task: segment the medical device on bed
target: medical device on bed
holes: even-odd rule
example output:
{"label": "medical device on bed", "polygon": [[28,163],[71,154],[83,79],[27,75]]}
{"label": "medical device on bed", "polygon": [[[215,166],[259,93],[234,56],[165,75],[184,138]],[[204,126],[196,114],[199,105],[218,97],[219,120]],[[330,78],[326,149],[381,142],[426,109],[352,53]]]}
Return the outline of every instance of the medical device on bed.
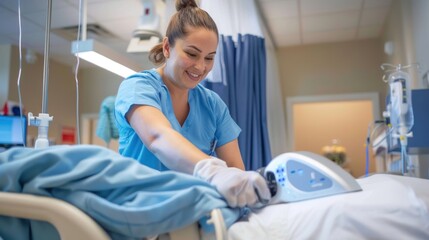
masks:
{"label": "medical device on bed", "polygon": [[385,82],[389,84],[389,96],[387,106],[387,111],[383,114],[390,118],[390,126],[392,134],[391,136],[395,139],[399,139],[401,147],[402,175],[407,175],[414,176],[415,167],[409,159],[407,151],[407,146],[408,142],[407,139],[413,135],[411,130],[414,124],[414,117],[413,113],[411,92],[410,85],[410,77],[408,73],[402,70],[411,67],[411,65],[403,66],[400,64],[396,66],[388,64],[382,64],[381,67],[386,73],[389,73],[387,80],[383,79]]}
{"label": "medical device on bed", "polygon": [[282,154],[273,159],[264,169],[259,171],[266,179],[271,192],[272,198],[269,204],[273,204],[285,202],[292,202],[322,197],[332,195],[363,190],[352,176],[338,165],[325,157],[309,152],[302,151],[300,152],[290,152]]}

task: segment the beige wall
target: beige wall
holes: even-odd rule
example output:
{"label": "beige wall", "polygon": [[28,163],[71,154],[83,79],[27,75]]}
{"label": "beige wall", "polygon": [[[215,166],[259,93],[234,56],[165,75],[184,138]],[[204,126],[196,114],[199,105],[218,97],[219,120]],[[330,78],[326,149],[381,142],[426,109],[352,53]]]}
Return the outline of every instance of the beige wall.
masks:
{"label": "beige wall", "polygon": [[[63,126],[68,127],[76,127],[76,83],[74,73],[74,66],[67,66],[50,59],[49,64],[48,95],[48,100],[47,111],[53,118],[49,128],[49,138],[57,144],[61,144],[61,130]],[[82,66],[79,70],[78,82],[79,80],[79,116],[90,113],[98,113],[100,108],[101,103],[107,96],[116,95],[119,86],[123,78],[98,67],[82,68]],[[44,60],[42,55],[37,54],[37,61],[33,64],[26,63],[24,56],[22,61],[21,82],[21,95],[26,115],[31,111],[35,116],[42,112],[42,101]],[[7,53],[3,48],[10,49],[10,53],[7,57],[2,55],[2,62],[5,61],[3,74],[0,80],[1,86],[7,87],[4,94],[2,89],[1,96],[15,102],[19,102],[17,81],[19,70],[19,49],[15,46],[5,46],[0,50]],[[28,128],[29,146],[33,146],[31,140],[37,138],[37,127],[32,126]],[[153,67],[150,63],[146,62],[144,68],[148,69]],[[10,63],[10,67],[6,67],[6,63]]]}
{"label": "beige wall", "polygon": [[[343,167],[349,171],[353,176],[358,177],[365,175],[366,162],[365,143],[367,132],[368,123],[374,119],[373,115],[372,102],[368,100],[358,100],[354,101],[309,103],[293,104],[293,121],[295,150],[300,151],[310,151],[319,154],[323,154],[322,147],[332,145],[334,139],[338,141],[338,144],[346,149],[347,162]],[[372,148],[369,152],[370,163],[369,168],[370,172],[375,172],[375,164],[372,155]]]}
{"label": "beige wall", "polygon": [[[417,55],[424,50],[418,48],[415,37],[416,33],[427,32],[427,24],[412,22],[423,18],[415,16],[416,9],[420,7],[428,8],[429,4],[422,1],[408,0],[393,0],[392,7],[380,38],[351,42],[333,43],[294,47],[282,48],[278,49],[277,57],[279,66],[283,98],[298,96],[307,96],[367,92],[378,92],[380,97],[380,111],[385,110],[385,99],[388,85],[381,81],[383,73],[380,68],[381,63],[401,64],[405,65],[417,62]],[[418,73],[416,68],[410,70],[412,88],[421,88],[423,84],[421,77],[425,72]],[[393,54],[389,56],[384,53],[384,44],[388,41],[393,42],[394,48]],[[429,57],[420,56],[420,60],[428,62]],[[419,25],[421,29],[416,29]],[[427,65],[422,68],[427,69]]]}
{"label": "beige wall", "polygon": [[387,19],[383,34],[381,40],[383,44],[390,41],[393,45],[393,54],[389,56],[390,55],[383,55],[383,59],[386,63],[397,64],[404,64],[406,61],[406,48],[404,38],[404,30],[403,15],[401,6],[400,2],[394,0],[392,6],[392,7]]}
{"label": "beige wall", "polygon": [[[381,111],[385,108],[384,100],[386,95],[387,86],[382,80],[383,73],[379,67],[383,62],[383,48],[381,42],[376,39],[350,42],[332,43],[284,48],[279,49],[277,56],[280,72],[283,98],[303,96],[317,96],[341,94],[355,94],[371,92],[378,93],[380,97],[379,101]],[[355,108],[348,105],[341,111],[345,113],[338,117],[332,116],[332,110],[310,111],[313,115],[309,117],[301,117],[311,122],[303,121],[293,121],[294,127],[293,132],[295,136],[290,136],[290,142],[295,142],[292,151],[303,150],[312,151],[320,154],[321,147],[330,143],[333,138],[338,138],[347,148],[350,162],[348,167],[355,177],[362,176],[365,170],[365,150],[364,145],[368,126],[374,118],[381,116],[381,112],[377,116],[373,116],[371,105],[362,104]],[[369,109],[362,109],[369,114],[361,115],[358,111],[363,106]],[[370,170],[374,172],[374,166],[372,162]],[[351,111],[357,115],[347,114],[347,111]],[[372,150],[369,156],[372,160]],[[297,118],[294,114],[293,119]]]}
{"label": "beige wall", "polygon": [[10,65],[11,49],[11,45],[0,45],[0,104],[2,104],[7,101],[8,97],[9,83]]}
{"label": "beige wall", "polygon": [[[387,42],[393,42],[393,55],[383,55],[383,62],[390,63],[396,65],[400,64],[405,65],[416,63],[416,49],[414,37],[414,31],[421,31],[414,29],[414,26],[412,16],[412,8],[410,0],[394,0],[390,13],[389,13],[385,28],[381,39],[383,44]],[[416,67],[408,69],[411,79],[410,84],[413,89],[421,87],[423,83],[419,80],[420,76]],[[414,2],[415,5],[418,2]]]}
{"label": "beige wall", "polygon": [[[48,98],[47,111],[53,118],[49,128],[49,138],[54,139],[57,143],[61,143],[61,130],[63,126],[67,126],[76,127],[76,100],[74,75],[71,67],[50,60],[49,67]],[[23,59],[22,63],[21,80],[21,94],[25,112],[32,112],[35,116],[42,112],[43,69],[44,71],[43,56],[37,54],[38,60],[33,64],[29,64]],[[19,52],[18,48],[14,46],[12,50],[10,65],[10,77],[9,82],[8,99],[17,102],[19,101],[17,81],[19,70]],[[37,127],[32,126],[28,128],[28,137],[37,137]]]}
{"label": "beige wall", "polygon": [[[80,70],[80,79],[79,83],[80,87],[80,109],[82,114],[91,113],[98,113],[101,103],[106,97],[116,95],[120,84],[124,78],[117,75],[98,67],[94,66],[93,67]],[[146,53],[137,53],[141,55],[141,70],[150,69],[155,67],[149,60]]]}
{"label": "beige wall", "polygon": [[123,78],[117,75],[100,68],[94,67],[95,68],[83,69],[81,71],[79,84],[80,88],[80,109],[81,113],[98,113],[102,102],[105,98],[109,96],[116,95],[119,86]]}
{"label": "beige wall", "polygon": [[337,94],[367,92],[379,92],[383,103],[387,89],[385,84],[382,80],[382,72],[379,67],[383,62],[383,50],[381,42],[376,40],[365,40],[352,42],[330,43],[305,46],[282,48],[278,49],[278,61],[282,86],[283,98],[294,96]]}
{"label": "beige wall", "polygon": [[[70,127],[76,127],[76,82],[74,76],[74,66],[67,66],[57,62],[50,60],[49,64],[48,99],[47,111],[54,118],[49,127],[49,138],[57,144],[61,144],[61,130],[63,126]],[[99,112],[101,102],[108,96],[116,95],[119,86],[123,78],[98,67],[84,68],[80,67],[78,79],[79,83],[79,114],[95,113]],[[37,116],[42,110],[42,100],[44,60],[42,55],[38,54],[36,63],[32,64],[27,63],[24,58],[22,62],[21,81],[21,94],[26,115],[30,112]],[[7,96],[1,92],[2,96],[12,101],[19,102],[17,81],[19,70],[19,49],[15,46],[4,46],[11,49],[10,59],[3,57],[1,60],[10,63],[10,67],[3,72],[1,84],[7,87]],[[28,129],[28,139],[37,138],[37,127],[31,126]],[[145,61],[145,70],[154,67]],[[32,146],[31,141],[28,146]]]}

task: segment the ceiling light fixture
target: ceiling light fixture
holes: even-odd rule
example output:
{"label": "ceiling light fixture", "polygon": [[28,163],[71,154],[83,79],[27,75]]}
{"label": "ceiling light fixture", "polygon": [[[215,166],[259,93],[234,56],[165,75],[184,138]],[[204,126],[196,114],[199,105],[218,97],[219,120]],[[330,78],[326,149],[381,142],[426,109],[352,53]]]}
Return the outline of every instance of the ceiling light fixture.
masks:
{"label": "ceiling light fixture", "polygon": [[87,0],[83,0],[83,7],[79,9],[82,13],[82,37],[78,40],[72,42],[71,51],[74,54],[78,56],[78,57],[116,74],[124,78],[125,78],[135,73],[140,68],[139,65],[133,62],[129,59],[116,52],[110,48],[98,42],[94,39],[86,39],[87,29]]}
{"label": "ceiling light fixture", "polygon": [[133,62],[127,58],[122,56],[114,51],[108,47],[92,39],[87,40],[75,41],[72,42],[72,53],[77,55],[78,57],[114,73],[120,76],[125,78],[135,73],[139,69],[139,65]]}

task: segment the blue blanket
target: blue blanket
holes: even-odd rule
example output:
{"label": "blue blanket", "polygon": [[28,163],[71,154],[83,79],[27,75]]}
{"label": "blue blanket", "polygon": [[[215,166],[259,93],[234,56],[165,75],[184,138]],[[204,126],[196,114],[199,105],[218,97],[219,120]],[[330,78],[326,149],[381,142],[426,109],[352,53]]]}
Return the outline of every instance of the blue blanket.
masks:
{"label": "blue blanket", "polygon": [[[217,208],[221,209],[227,226],[235,222],[241,215],[242,210],[228,208],[226,203],[219,193],[209,184],[192,176],[171,171],[160,172],[144,166],[132,159],[124,157],[108,149],[95,146],[83,145],[75,146],[55,146],[44,149],[34,149],[19,147],[10,149],[0,154],[0,190],[7,192],[19,192],[52,197],[61,199],[74,205],[84,211],[103,227],[113,239],[139,239],[178,229],[199,221],[207,232],[213,230],[211,225],[206,224],[206,216],[213,209]],[[4,217],[0,217],[0,239],[37,239],[40,232],[40,239],[53,239],[59,236],[54,233],[47,233],[51,231],[55,232],[49,224],[33,221]],[[51,227],[43,226],[45,224]]]}

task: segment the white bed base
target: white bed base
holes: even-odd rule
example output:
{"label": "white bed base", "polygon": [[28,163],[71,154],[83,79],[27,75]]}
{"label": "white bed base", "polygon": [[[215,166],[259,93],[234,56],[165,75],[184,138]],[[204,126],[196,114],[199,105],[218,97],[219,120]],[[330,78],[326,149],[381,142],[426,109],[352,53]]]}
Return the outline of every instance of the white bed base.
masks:
{"label": "white bed base", "polygon": [[[53,198],[20,193],[0,192],[0,215],[28,219],[46,221],[53,225],[57,230],[62,240],[86,239],[109,240],[110,238],[104,230],[91,218],[75,206],[61,200]],[[170,232],[169,236],[171,240],[197,240],[201,238],[197,223],[195,223],[184,228]],[[215,229],[215,235],[217,240],[227,240],[227,232],[221,212],[218,208],[211,211],[211,218],[208,222],[214,225]]]}

